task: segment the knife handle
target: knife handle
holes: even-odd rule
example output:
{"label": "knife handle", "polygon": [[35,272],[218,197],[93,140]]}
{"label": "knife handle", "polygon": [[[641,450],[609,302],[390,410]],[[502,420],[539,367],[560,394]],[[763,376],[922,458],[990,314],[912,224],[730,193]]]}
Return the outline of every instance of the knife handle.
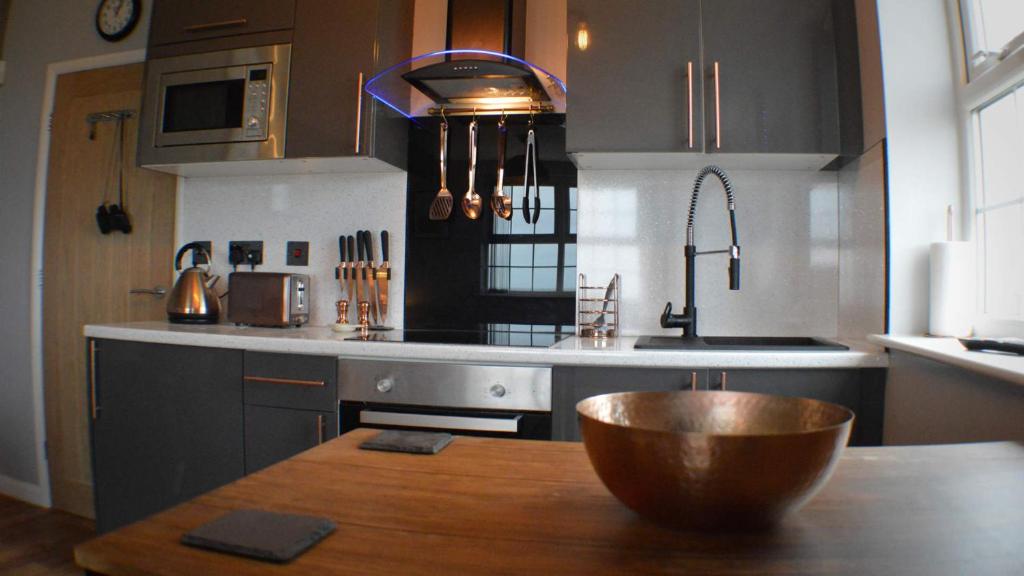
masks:
{"label": "knife handle", "polygon": [[[339,238],[339,244],[340,262],[341,264],[340,269],[341,275],[344,279],[348,279],[348,272],[345,266],[346,260],[346,239],[344,235],[340,235]],[[338,277],[337,271],[335,276]],[[339,270],[337,267],[335,271]]]}
{"label": "knife handle", "polygon": [[359,265],[361,272],[361,278],[365,280],[366,276],[365,266],[366,256],[365,257],[366,251],[364,243],[364,239],[363,230],[356,231],[356,243]]}
{"label": "knife handle", "polygon": [[366,251],[367,263],[370,268],[374,267],[375,262],[375,258],[373,244],[373,238],[370,230],[363,231],[364,237],[364,243]]}
{"label": "knife handle", "polygon": [[382,265],[388,268],[388,277],[390,280],[389,257],[389,234],[386,230],[382,230],[380,235],[381,237]]}

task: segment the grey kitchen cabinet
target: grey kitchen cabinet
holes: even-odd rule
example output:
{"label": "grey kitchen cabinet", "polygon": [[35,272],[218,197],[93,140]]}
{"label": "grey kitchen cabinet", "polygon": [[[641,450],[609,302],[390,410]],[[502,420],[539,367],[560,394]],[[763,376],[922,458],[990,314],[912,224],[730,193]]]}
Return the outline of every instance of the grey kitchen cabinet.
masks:
{"label": "grey kitchen cabinet", "polygon": [[791,153],[839,153],[839,127],[835,37],[830,0],[714,0],[702,2],[702,28],[704,59],[707,130],[706,145],[709,152]]}
{"label": "grey kitchen cabinet", "polygon": [[245,449],[245,473],[251,473],[313,447],[338,435],[337,360],[335,356],[318,356],[245,351],[244,359]]}
{"label": "grey kitchen cabinet", "polygon": [[703,390],[707,388],[708,371],[704,369],[691,369],[687,368],[671,369],[585,367],[572,367],[558,366],[553,369],[552,379],[552,440],[581,441],[575,406],[579,401],[592,396],[620,392],[648,391]]}
{"label": "grey kitchen cabinet", "polygon": [[245,405],[245,473],[249,474],[293,456],[338,435],[338,412],[324,412],[252,405]]}
{"label": "grey kitchen cabinet", "polygon": [[155,46],[233,36],[250,35],[294,28],[296,0],[154,0],[149,39],[150,46]]}
{"label": "grey kitchen cabinet", "polygon": [[90,397],[92,458],[97,531],[107,532],[194,497],[244,476],[242,389],[242,351],[109,340],[90,340]]}
{"label": "grey kitchen cabinet", "polygon": [[759,393],[816,399],[842,405],[854,411],[856,417],[850,440],[850,445],[865,446],[881,446],[885,373],[882,369],[713,369],[709,373],[709,389]]}
{"label": "grey kitchen cabinet", "polygon": [[[411,0],[385,0],[350,2],[324,2],[320,0],[297,0],[294,35],[291,57],[291,77],[287,119],[288,133],[284,155],[289,158],[322,157],[372,157],[402,168],[406,166],[408,120],[366,94],[362,88],[372,76],[386,68],[406,60],[411,54],[413,4]],[[407,102],[398,101],[392,104],[407,108]]]}
{"label": "grey kitchen cabinet", "polygon": [[[570,0],[569,36],[575,39],[578,26],[587,25],[590,41],[586,51],[572,45],[568,57],[567,148],[569,152],[663,152],[839,154],[839,129],[835,39],[830,0],[658,0],[640,5],[614,0]],[[695,143],[690,145],[690,129]]]}
{"label": "grey kitchen cabinet", "polygon": [[739,369],[723,368],[677,369],[556,367],[553,373],[552,412],[554,440],[580,441],[575,405],[586,397],[616,392],[690,390],[695,381],[697,390],[726,390],[818,399],[842,405],[854,411],[856,418],[850,441],[851,445],[881,445],[885,374],[885,369]]}
{"label": "grey kitchen cabinet", "polygon": [[568,89],[566,124],[566,144],[568,152],[631,152],[700,151],[702,147],[702,106],[700,42],[700,0],[651,0],[638,4],[613,0],[569,0],[569,18],[579,20],[570,24],[570,37],[575,38],[575,28],[585,24],[592,40],[585,51],[571,46],[568,62]]}

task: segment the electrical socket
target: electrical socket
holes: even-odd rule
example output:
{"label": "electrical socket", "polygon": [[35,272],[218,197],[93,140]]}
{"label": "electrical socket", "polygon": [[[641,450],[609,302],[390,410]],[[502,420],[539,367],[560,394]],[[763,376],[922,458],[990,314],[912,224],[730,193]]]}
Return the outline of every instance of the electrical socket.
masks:
{"label": "electrical socket", "polygon": [[232,266],[246,265],[252,265],[254,266],[263,264],[263,241],[229,241],[229,261]]}
{"label": "electrical socket", "polygon": [[[192,265],[195,266],[209,264],[205,256],[201,251],[194,250],[191,252],[192,256]],[[211,241],[197,241],[193,243],[201,245],[212,258],[213,253]]]}
{"label": "electrical socket", "polygon": [[308,266],[309,241],[288,241],[286,244],[286,265],[291,266]]}

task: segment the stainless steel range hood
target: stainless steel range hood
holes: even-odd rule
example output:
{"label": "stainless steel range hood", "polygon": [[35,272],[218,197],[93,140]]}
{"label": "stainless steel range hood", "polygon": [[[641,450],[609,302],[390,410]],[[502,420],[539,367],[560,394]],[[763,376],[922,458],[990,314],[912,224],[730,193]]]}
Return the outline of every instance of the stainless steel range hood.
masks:
{"label": "stainless steel range hood", "polygon": [[396,83],[414,87],[431,102],[430,106],[402,112],[408,116],[440,113],[442,109],[449,115],[481,113],[530,113],[564,111],[565,85],[558,77],[524,60],[526,31],[526,0],[447,0],[446,49],[421,55],[395,65],[367,82],[366,89],[368,93],[397,109],[392,103],[406,100],[396,95],[401,89]]}
{"label": "stainless steel range hood", "polygon": [[513,61],[497,61],[476,59],[441,62],[406,73],[403,78],[430,98],[438,105],[455,106],[485,106],[489,105],[512,106],[541,106],[551,100],[532,69]]}

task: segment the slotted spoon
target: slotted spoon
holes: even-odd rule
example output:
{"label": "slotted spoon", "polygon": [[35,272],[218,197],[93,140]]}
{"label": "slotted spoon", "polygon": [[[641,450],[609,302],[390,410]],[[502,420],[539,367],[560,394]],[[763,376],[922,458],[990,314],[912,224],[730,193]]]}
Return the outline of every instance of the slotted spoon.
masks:
{"label": "slotted spoon", "polygon": [[440,189],[435,197],[432,201],[429,210],[429,220],[444,220],[448,219],[452,211],[454,202],[453,197],[447,187],[446,175],[447,171],[447,154],[448,132],[448,125],[446,121],[442,121],[440,128]]}

